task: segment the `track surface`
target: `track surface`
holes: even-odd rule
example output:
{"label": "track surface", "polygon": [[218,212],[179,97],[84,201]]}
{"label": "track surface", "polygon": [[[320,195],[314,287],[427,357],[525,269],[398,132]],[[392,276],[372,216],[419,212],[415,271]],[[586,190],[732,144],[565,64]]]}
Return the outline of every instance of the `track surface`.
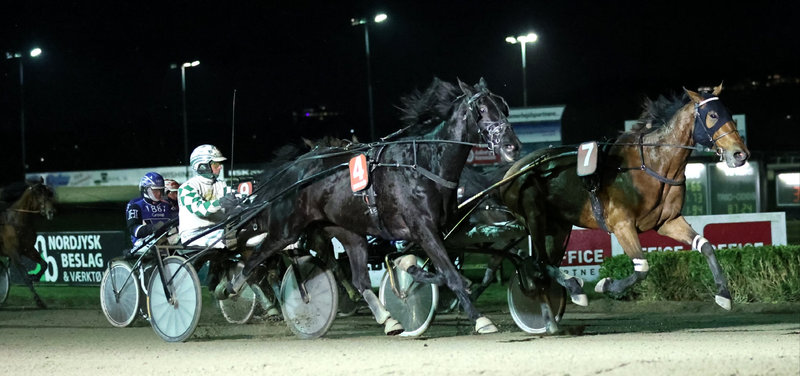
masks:
{"label": "track surface", "polygon": [[258,322],[245,325],[232,325],[225,322],[215,305],[205,302],[198,329],[186,343],[169,344],[158,338],[146,322],[140,319],[130,328],[118,329],[108,324],[99,308],[37,310],[27,306],[0,306],[0,375],[79,375],[92,374],[115,375],[176,374],[209,372],[239,375],[263,374],[278,375],[420,375],[424,374],[451,375],[495,374],[502,375],[673,375],[677,374],[728,375],[800,375],[800,304],[773,305],[761,304],[737,305],[732,312],[725,312],[708,302],[677,303],[673,302],[645,303],[612,301],[602,299],[585,308],[569,305],[561,325],[565,333],[552,336],[535,336],[520,332],[511,320],[507,307],[500,304],[478,307],[498,324],[501,333],[480,336],[471,334],[472,326],[464,317],[456,314],[439,315],[423,338],[386,338],[380,327],[366,314],[337,318],[327,336],[316,340],[298,340],[283,323]]}

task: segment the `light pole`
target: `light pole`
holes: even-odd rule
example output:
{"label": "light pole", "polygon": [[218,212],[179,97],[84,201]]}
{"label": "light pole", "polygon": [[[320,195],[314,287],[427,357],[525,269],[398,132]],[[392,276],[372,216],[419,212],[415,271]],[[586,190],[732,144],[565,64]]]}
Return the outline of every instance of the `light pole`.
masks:
{"label": "light pole", "polygon": [[[183,157],[187,159],[185,163],[186,167],[186,174],[185,178],[188,179],[189,175],[188,170],[189,172],[188,160],[189,156],[188,147],[188,128],[187,121],[186,98],[186,86],[185,69],[190,67],[194,67],[199,66],[200,62],[196,60],[192,62],[187,62],[183,63],[180,67],[181,73],[181,85],[182,107],[183,136],[184,146],[184,152]],[[173,65],[173,69],[177,66]]]}
{"label": "light pole", "polygon": [[[351,18],[351,25],[353,26],[364,25],[364,34],[366,57],[367,86],[368,92],[368,109],[369,119],[370,141],[376,140],[375,131],[373,105],[372,81],[371,77],[370,48],[368,26],[368,22],[366,18]],[[386,14],[380,13],[373,18],[373,22],[380,23],[384,21],[388,18]]]}
{"label": "light pole", "polygon": [[[27,172],[26,154],[25,125],[24,96],[24,77],[23,58],[20,52],[11,53],[6,51],[6,59],[18,59],[19,69],[20,95],[20,116],[21,150],[23,180],[25,180],[25,176]],[[36,57],[42,54],[42,50],[39,48],[34,48],[29,53],[31,57]]]}
{"label": "light pole", "polygon": [[523,106],[526,107],[527,105],[527,94],[526,71],[526,43],[535,43],[538,39],[537,34],[533,33],[529,33],[529,34],[516,37],[510,36],[506,37],[505,41],[511,44],[519,43],[521,48],[522,64],[522,70],[523,96]]}

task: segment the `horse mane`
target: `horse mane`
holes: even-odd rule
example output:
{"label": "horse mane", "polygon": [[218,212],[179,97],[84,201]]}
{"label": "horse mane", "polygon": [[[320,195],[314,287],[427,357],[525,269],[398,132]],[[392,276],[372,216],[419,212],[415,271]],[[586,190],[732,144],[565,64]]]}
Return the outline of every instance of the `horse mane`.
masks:
{"label": "horse mane", "polygon": [[25,191],[28,187],[28,184],[21,182],[15,182],[9,184],[1,189],[0,190],[0,201],[2,202],[11,203],[15,202],[21,198]]}
{"label": "horse mane", "polygon": [[269,181],[277,171],[283,168],[287,163],[291,163],[300,156],[305,153],[305,148],[295,144],[286,144],[273,151],[271,159],[263,163],[262,168],[262,173],[257,178],[258,181]]}
{"label": "horse mane", "polygon": [[278,149],[273,152],[274,157],[262,165],[263,172],[255,178],[256,184],[255,191],[259,193],[254,202],[261,202],[274,199],[275,194],[305,178],[309,174],[324,166],[325,159],[315,159],[314,156],[332,153],[331,149],[338,149],[334,147],[316,147],[308,152],[308,145],[301,146],[293,144],[287,144]]}
{"label": "horse mane", "polygon": [[681,96],[674,94],[667,96],[661,95],[654,101],[646,97],[642,105],[643,111],[635,124],[630,131],[632,133],[648,133],[669,123],[670,119],[689,101],[689,97],[685,94]]}
{"label": "horse mane", "polygon": [[394,133],[386,138],[391,138],[401,133],[409,135],[426,133],[442,122],[448,120],[452,112],[454,102],[461,94],[459,88],[455,85],[435,77],[430,86],[424,91],[415,90],[410,94],[401,98],[402,107],[398,107],[401,113],[400,118],[405,127],[400,131]]}

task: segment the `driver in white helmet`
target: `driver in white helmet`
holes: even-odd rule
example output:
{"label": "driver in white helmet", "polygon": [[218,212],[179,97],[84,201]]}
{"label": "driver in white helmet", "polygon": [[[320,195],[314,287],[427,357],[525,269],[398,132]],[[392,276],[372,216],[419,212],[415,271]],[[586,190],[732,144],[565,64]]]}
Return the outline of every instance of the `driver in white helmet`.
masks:
{"label": "driver in white helmet", "polygon": [[195,148],[190,157],[190,165],[196,175],[181,185],[178,191],[179,213],[179,229],[181,241],[183,245],[223,248],[227,245],[223,239],[225,229],[220,229],[204,235],[193,241],[191,240],[206,232],[208,227],[223,221],[227,217],[226,212],[234,209],[240,202],[238,197],[232,189],[223,181],[218,179],[223,163],[226,159],[216,147],[205,143]]}

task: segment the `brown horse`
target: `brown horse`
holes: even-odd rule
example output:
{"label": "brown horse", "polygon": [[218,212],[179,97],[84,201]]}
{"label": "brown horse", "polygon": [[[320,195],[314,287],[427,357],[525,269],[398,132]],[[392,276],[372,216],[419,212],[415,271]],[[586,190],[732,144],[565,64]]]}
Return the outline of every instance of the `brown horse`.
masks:
{"label": "brown horse", "polygon": [[[54,213],[54,195],[52,190],[40,181],[28,181],[21,194],[14,193],[14,186],[4,188],[0,193],[0,197],[6,204],[11,203],[2,212],[0,219],[0,256],[7,257],[14,266],[30,289],[39,308],[47,308],[35,290],[32,281],[40,279],[47,269],[47,264],[34,246],[36,237],[34,226],[34,215],[39,214],[50,220]],[[26,257],[40,266],[39,272],[29,278],[27,272],[21,262],[22,257]]]}
{"label": "brown horse", "polygon": [[[523,219],[533,239],[538,271],[541,278],[550,278],[565,286],[569,278],[558,270],[572,226],[606,230],[615,234],[626,254],[633,260],[635,273],[623,280],[603,279],[596,286],[596,291],[619,293],[646,277],[648,269],[637,234],[654,228],[660,234],[690,245],[706,257],[717,287],[715,302],[725,309],[730,309],[731,299],[725,275],[717,262],[712,245],[692,228],[681,214],[685,193],[685,167],[696,144],[712,149],[731,167],[743,166],[750,154],[738,132],[732,117],[717,96],[722,89],[721,84],[710,93],[699,93],[687,90],[683,98],[648,100],[636,127],[599,150],[595,173],[582,177],[577,174],[577,165],[590,159],[578,158],[575,148],[553,148],[536,151],[520,159],[505,175],[511,182],[502,188],[503,199],[510,209]],[[549,317],[543,305],[543,316]]]}

